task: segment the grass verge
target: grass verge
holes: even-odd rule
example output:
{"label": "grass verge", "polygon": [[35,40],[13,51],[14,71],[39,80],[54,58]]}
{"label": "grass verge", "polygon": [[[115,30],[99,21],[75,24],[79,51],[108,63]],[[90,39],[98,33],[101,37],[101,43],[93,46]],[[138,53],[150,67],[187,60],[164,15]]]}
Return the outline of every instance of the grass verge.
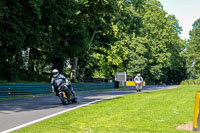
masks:
{"label": "grass verge", "polygon": [[200,90],[200,86],[196,85],[192,85],[190,86],[181,86],[175,89],[157,91],[144,93],[132,94],[115,98],[110,100],[106,100],[92,105],[68,112],[58,116],[35,124],[13,132],[16,133],[33,133],[37,132],[48,133],[87,133],[138,133],[189,133],[190,131],[182,131],[175,129],[178,125],[186,123],[192,121],[194,108],[195,94],[196,91]]}

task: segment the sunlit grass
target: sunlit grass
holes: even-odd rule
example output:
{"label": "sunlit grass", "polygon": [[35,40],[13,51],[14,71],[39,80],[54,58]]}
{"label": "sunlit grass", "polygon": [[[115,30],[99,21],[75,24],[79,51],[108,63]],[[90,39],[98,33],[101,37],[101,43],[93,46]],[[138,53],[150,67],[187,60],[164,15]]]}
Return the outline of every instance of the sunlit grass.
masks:
{"label": "sunlit grass", "polygon": [[85,107],[80,108],[76,110],[71,111],[50,119],[41,122],[22,129],[14,132],[25,133],[33,133],[37,132],[44,133],[127,133],[125,132],[132,133],[186,133],[191,131],[176,130],[176,128],[178,125],[192,121],[194,108],[195,92],[200,90],[200,86],[195,85],[191,86],[182,86],[175,89],[165,90],[143,93],[132,94],[101,102]]}

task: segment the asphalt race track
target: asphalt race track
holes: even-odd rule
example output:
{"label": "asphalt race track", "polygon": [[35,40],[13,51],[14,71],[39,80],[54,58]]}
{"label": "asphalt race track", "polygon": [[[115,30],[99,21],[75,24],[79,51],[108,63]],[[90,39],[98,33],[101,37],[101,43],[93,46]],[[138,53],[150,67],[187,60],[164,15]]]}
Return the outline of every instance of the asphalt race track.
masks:
{"label": "asphalt race track", "polygon": [[[133,88],[110,91],[98,92],[78,93],[78,103],[66,105],[62,105],[59,98],[55,96],[50,96],[36,97],[13,100],[10,100],[0,101],[0,132],[2,133],[6,133],[29,125],[49,118],[74,109],[104,100],[104,99],[108,99],[122,95],[133,94],[131,93],[136,93],[135,87]],[[170,89],[178,87],[176,86],[178,85],[171,86],[164,85],[160,86],[147,86],[143,87],[142,92],[146,92],[158,90],[163,89]]]}

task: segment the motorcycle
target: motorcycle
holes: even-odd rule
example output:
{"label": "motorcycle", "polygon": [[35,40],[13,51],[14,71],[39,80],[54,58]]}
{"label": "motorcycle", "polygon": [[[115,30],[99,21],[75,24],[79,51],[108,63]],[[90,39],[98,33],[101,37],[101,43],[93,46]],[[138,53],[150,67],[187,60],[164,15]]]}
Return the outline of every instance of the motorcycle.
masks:
{"label": "motorcycle", "polygon": [[69,104],[70,102],[75,103],[77,103],[77,98],[75,92],[72,93],[72,89],[68,88],[72,86],[68,85],[67,85],[63,79],[58,79],[54,81],[55,84],[54,85],[58,87],[58,94],[60,95],[58,95],[62,103],[65,105]]}
{"label": "motorcycle", "polygon": [[141,90],[143,86],[143,81],[135,81],[136,90],[137,92],[141,92]]}

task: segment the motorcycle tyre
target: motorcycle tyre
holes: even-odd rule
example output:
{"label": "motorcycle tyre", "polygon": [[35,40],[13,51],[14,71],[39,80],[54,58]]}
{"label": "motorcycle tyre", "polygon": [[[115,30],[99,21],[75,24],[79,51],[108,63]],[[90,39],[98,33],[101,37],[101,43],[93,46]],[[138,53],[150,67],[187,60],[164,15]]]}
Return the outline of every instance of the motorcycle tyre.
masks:
{"label": "motorcycle tyre", "polygon": [[72,103],[77,103],[78,102],[77,98],[73,98]]}
{"label": "motorcycle tyre", "polygon": [[61,99],[62,104],[67,105],[69,102],[66,97],[65,99],[62,94],[61,92],[59,95],[60,101]]}
{"label": "motorcycle tyre", "polygon": [[139,92],[139,87],[140,86],[136,85],[136,91]]}

